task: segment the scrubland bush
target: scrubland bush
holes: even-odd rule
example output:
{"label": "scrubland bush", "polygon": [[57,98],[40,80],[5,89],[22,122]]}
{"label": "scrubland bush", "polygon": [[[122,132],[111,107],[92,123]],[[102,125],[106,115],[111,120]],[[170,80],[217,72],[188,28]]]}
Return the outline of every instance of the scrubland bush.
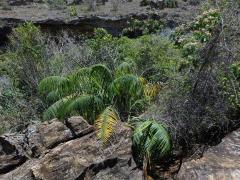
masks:
{"label": "scrubland bush", "polygon": [[151,18],[144,20],[140,20],[132,18],[129,22],[128,20],[128,27],[124,29],[123,28],[122,34],[129,37],[137,37],[142,35],[158,33],[160,32],[163,26],[163,24],[160,20],[156,20]]}
{"label": "scrubland bush", "polygon": [[184,24],[178,27],[177,27],[175,32],[172,36],[172,38],[175,42],[176,45],[182,50],[184,57],[186,57],[191,65],[195,66],[199,63],[196,62],[198,58],[198,53],[201,48],[205,46],[205,45],[210,39],[214,30],[219,22],[220,18],[219,10],[215,9],[209,9],[205,11],[201,14],[202,15],[197,16],[194,21],[189,23],[190,24]]}

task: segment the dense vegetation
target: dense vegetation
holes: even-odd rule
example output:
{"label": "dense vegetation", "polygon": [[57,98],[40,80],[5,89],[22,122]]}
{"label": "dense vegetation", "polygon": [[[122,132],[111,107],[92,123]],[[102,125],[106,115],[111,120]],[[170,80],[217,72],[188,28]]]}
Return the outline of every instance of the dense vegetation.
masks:
{"label": "dense vegetation", "polygon": [[[183,149],[185,154],[197,144],[207,144],[216,143],[226,133],[239,125],[239,113],[240,107],[239,96],[240,84],[239,45],[231,37],[239,26],[239,22],[234,17],[232,9],[237,8],[236,2],[226,1],[216,6],[207,4],[203,11],[194,21],[176,28],[169,39],[160,36],[159,33],[163,27],[161,22],[154,20],[146,20],[142,22],[135,20],[130,22],[130,27],[125,29],[120,37],[114,37],[103,29],[96,29],[93,38],[84,38],[80,41],[63,33],[57,39],[43,33],[40,29],[29,21],[14,29],[10,37],[10,41],[6,51],[0,55],[0,74],[2,83],[0,98],[1,102],[0,107],[1,131],[21,131],[25,125],[43,120],[50,120],[55,117],[67,123],[67,118],[73,115],[81,115],[91,124],[96,126],[98,138],[102,141],[104,146],[107,145],[119,121],[127,122],[133,130],[133,151],[137,162],[143,165],[145,174],[149,169],[149,165],[157,163],[170,155],[174,156],[173,150],[179,151]],[[124,35],[134,36],[136,38],[130,38]],[[16,124],[18,128],[12,129]]]}

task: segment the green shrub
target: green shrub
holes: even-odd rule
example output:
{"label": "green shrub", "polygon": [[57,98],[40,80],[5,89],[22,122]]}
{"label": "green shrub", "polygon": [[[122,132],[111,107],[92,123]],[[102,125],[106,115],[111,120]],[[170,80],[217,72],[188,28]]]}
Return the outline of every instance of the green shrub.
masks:
{"label": "green shrub", "polygon": [[145,20],[141,20],[135,19],[132,18],[129,22],[128,20],[128,27],[124,29],[123,28],[122,34],[126,36],[133,37],[141,36],[142,35],[151,34],[160,32],[163,26],[163,24],[160,20],[156,20],[151,18]]}
{"label": "green shrub", "polygon": [[178,3],[177,0],[164,0],[164,7],[167,8],[174,8],[178,7]]}
{"label": "green shrub", "polygon": [[69,9],[70,13],[70,16],[77,16],[78,14],[76,5],[72,5],[74,6],[70,6],[70,11]]}
{"label": "green shrub", "polygon": [[174,40],[176,45],[183,51],[183,55],[189,60],[190,64],[197,65],[197,56],[199,51],[210,39],[212,35],[214,29],[218,23],[220,18],[220,15],[219,10],[215,9],[210,9],[206,11],[205,11],[200,15],[196,17],[194,21],[188,24],[184,24],[176,28],[175,32],[172,36],[173,40]]}
{"label": "green shrub", "polygon": [[44,46],[45,48],[44,42],[42,38],[43,37],[38,27],[34,26],[32,22],[27,22],[22,25],[14,29],[12,34],[10,37],[10,47],[6,54],[4,55],[5,61],[7,65],[6,70],[11,76],[17,79],[21,84],[21,85],[26,86],[29,92],[35,92],[38,82],[43,76],[42,72],[46,67],[46,63],[43,58],[44,50]]}
{"label": "green shrub", "polygon": [[224,93],[226,96],[228,100],[232,107],[238,110],[240,109],[240,65],[239,61],[234,62],[236,63],[231,64],[228,70],[229,70],[229,73],[226,74],[226,73],[221,74],[220,79],[220,81],[224,91]]}
{"label": "green shrub", "polygon": [[1,122],[0,127],[0,134],[4,132],[12,132],[19,131],[25,128],[27,124],[28,124],[34,121],[38,121],[39,120],[37,112],[35,108],[40,101],[39,102],[37,98],[33,99],[26,100],[26,97],[24,93],[17,88],[12,85],[13,84],[5,85],[0,83],[0,85],[4,85],[3,88],[0,88],[0,118]]}

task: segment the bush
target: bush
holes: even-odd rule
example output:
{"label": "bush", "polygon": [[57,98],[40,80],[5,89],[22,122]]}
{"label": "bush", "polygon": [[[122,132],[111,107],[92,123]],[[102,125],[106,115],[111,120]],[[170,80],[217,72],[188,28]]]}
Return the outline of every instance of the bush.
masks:
{"label": "bush", "polygon": [[26,125],[34,121],[38,121],[40,119],[39,118],[36,107],[38,107],[41,102],[38,98],[32,99],[28,99],[27,101],[25,94],[15,87],[14,86],[11,80],[11,79],[6,76],[1,76],[0,79],[0,118],[1,122],[0,127],[0,134],[4,132],[12,132],[19,131],[25,128]]}
{"label": "bush", "polygon": [[163,26],[163,24],[160,20],[156,20],[151,18],[144,20],[140,20],[132,18],[129,22],[128,20],[128,27],[124,29],[123,28],[122,34],[129,37],[137,37],[142,35],[151,34],[157,33],[160,32]]}
{"label": "bush", "polygon": [[42,35],[38,27],[34,26],[31,22],[27,22],[13,30],[13,32],[10,38],[10,47],[8,51],[5,56],[6,60],[9,65],[7,69],[11,75],[17,79],[22,85],[27,87],[29,91],[27,92],[36,92],[36,88],[38,84],[38,82],[44,75],[40,73],[45,69],[46,64],[43,59],[44,47],[44,42],[42,38]]}
{"label": "bush", "polygon": [[194,21],[188,24],[184,24],[178,27],[175,32],[172,36],[173,40],[174,40],[176,45],[181,49],[182,49],[184,57],[186,57],[189,61],[189,62],[195,66],[197,65],[197,56],[199,51],[210,39],[214,30],[219,22],[220,16],[219,10],[215,9],[210,9],[206,11],[205,11],[200,15],[196,17]]}

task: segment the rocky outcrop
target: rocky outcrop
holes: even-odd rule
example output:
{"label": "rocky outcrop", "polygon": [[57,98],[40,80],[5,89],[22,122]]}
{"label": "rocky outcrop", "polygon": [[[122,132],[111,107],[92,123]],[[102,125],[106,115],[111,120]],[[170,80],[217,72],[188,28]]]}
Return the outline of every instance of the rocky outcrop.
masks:
{"label": "rocky outcrop", "polygon": [[189,179],[196,180],[194,179],[208,180],[219,179],[240,180],[240,129],[236,130],[238,131],[233,132],[224,138],[220,144],[216,146],[209,149],[204,153],[202,158],[183,163],[183,164],[178,175],[178,179],[183,179],[181,180]]}
{"label": "rocky outcrop", "polygon": [[131,130],[122,123],[119,123],[113,138],[111,140],[111,145],[103,147],[97,138],[93,127],[86,122],[82,117],[71,117],[66,125],[56,119],[36,125],[31,125],[21,134],[9,134],[0,137],[0,175],[0,179],[9,180],[33,180],[37,179],[46,180],[53,180],[92,179],[129,179],[138,180],[142,178],[142,172],[137,169],[131,154]]}
{"label": "rocky outcrop", "polygon": [[[138,1],[125,1],[119,4],[119,10],[116,12],[111,10],[112,5],[111,2],[107,2],[106,5],[100,5],[97,11],[86,11],[78,10],[77,15],[72,17],[68,6],[62,9],[51,9],[47,4],[41,3],[31,3],[26,5],[22,4],[21,6],[11,6],[11,10],[1,9],[0,7],[0,44],[7,41],[6,36],[10,33],[12,28],[26,21],[31,21],[35,24],[41,26],[44,31],[56,34],[63,31],[66,31],[77,36],[84,33],[90,34],[94,32],[94,28],[104,28],[114,35],[119,35],[128,25],[127,21],[132,18],[145,19],[151,16],[164,22],[168,27],[172,28],[178,25],[192,20],[197,14],[199,10],[199,6],[192,6],[187,3],[189,2],[181,2],[177,8],[164,9],[158,10],[140,6],[140,0]],[[162,6],[162,0],[152,1],[156,6]],[[26,1],[11,0],[13,3],[24,2]],[[81,5],[76,5],[76,9],[82,9]],[[70,5],[71,1],[69,1]]]}
{"label": "rocky outcrop", "polygon": [[26,157],[22,146],[24,141],[24,136],[21,134],[7,134],[0,137],[0,174],[3,173],[7,172],[13,169],[19,165],[20,165],[26,161],[27,157]]}

